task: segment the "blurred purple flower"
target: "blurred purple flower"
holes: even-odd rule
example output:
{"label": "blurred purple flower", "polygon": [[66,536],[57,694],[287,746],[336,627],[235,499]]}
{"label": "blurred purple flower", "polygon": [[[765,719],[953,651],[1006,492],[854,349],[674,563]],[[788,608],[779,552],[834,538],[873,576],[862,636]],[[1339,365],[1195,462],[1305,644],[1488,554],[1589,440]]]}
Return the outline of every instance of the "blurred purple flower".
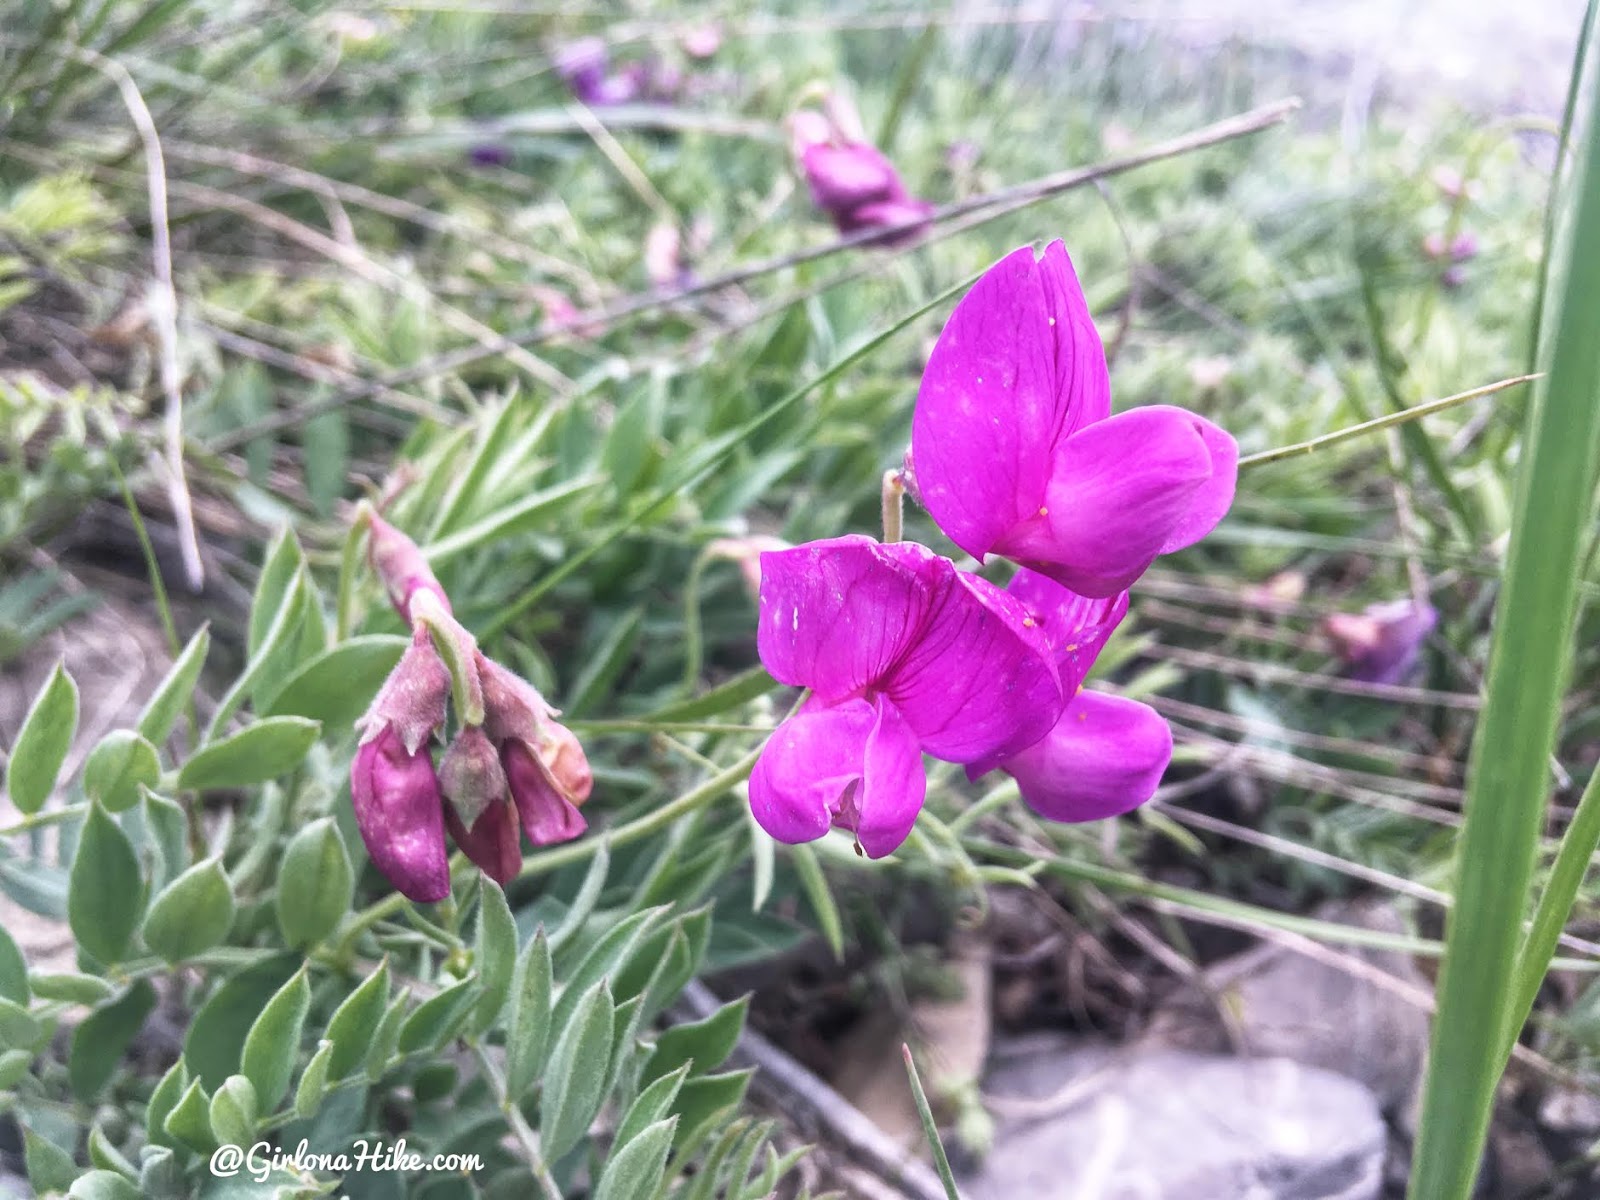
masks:
{"label": "blurred purple flower", "polygon": [[576,98],[585,103],[596,103],[601,95],[607,76],[609,57],[605,42],[597,37],[586,37],[560,47],[555,53],[553,63],[556,72]]}
{"label": "blurred purple flower", "polygon": [[1401,684],[1414,673],[1418,665],[1423,645],[1437,624],[1438,613],[1430,603],[1408,598],[1371,605],[1358,614],[1336,613],[1324,618],[1323,632],[1344,664],[1346,677],[1367,682],[1386,684]]}
{"label": "blurred purple flower", "polygon": [[706,59],[715,55],[722,45],[722,30],[718,24],[711,22],[692,28],[682,35],[681,43],[685,52],[692,57],[698,59]]}
{"label": "blurred purple flower", "polygon": [[471,164],[480,167],[505,167],[511,160],[511,151],[505,144],[485,142],[472,145],[468,151],[468,157]]}
{"label": "blurred purple flower", "polygon": [[1209,533],[1232,505],[1239,449],[1230,434],[1186,409],[1157,404],[1110,416],[1110,387],[1104,351],[1067,253],[1058,240],[1039,259],[1025,246],[989,269],[957,306],[934,347],[918,393],[907,465],[915,493],[942,530],[960,547],[981,561],[992,552],[1011,558],[1087,597],[1110,597],[1126,589],[1160,555],[1189,546]]}
{"label": "blurred purple flower", "polygon": [[884,238],[890,245],[915,240],[925,229],[924,220],[932,214],[934,206],[911,195],[894,166],[877,148],[843,131],[838,118],[807,110],[796,115],[791,124],[792,145],[796,160],[806,179],[814,204],[832,218],[838,231],[845,234],[876,228],[888,228],[919,221]]}
{"label": "blurred purple flower", "polygon": [[1042,738],[1056,722],[1065,701],[1054,655],[1018,599],[914,543],[882,544],[854,535],[763,554],[758,648],[765,667],[782,683],[811,689],[813,695],[770,738],[750,778],[750,802],[757,821],[778,841],[799,842],[819,838],[831,825],[850,830],[869,857],[883,857],[901,844],[914,824],[925,795],[922,752],[956,763],[998,763]]}

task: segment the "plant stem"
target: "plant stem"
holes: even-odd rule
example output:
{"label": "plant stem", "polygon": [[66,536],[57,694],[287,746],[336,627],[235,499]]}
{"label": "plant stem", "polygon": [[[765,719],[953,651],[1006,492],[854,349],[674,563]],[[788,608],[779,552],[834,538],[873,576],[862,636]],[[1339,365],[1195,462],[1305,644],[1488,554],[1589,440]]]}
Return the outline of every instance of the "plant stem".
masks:
{"label": "plant stem", "polygon": [[531,1128],[518,1106],[509,1097],[502,1072],[479,1042],[473,1046],[474,1051],[491,1091],[507,1118],[508,1122],[524,1153],[529,1168],[544,1194],[546,1200],[562,1200],[559,1187],[551,1175],[543,1157],[541,1141],[538,1134]]}

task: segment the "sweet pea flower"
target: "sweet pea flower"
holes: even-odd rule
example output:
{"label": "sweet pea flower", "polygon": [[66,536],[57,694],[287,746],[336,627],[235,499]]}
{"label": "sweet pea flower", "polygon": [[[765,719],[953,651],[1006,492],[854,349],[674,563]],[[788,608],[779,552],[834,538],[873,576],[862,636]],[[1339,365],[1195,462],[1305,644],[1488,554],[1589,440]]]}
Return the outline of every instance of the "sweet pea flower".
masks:
{"label": "sweet pea flower", "polygon": [[953,762],[999,764],[1042,738],[1056,723],[1065,701],[1055,655],[1018,599],[919,545],[848,536],[763,554],[758,639],[760,658],[776,680],[812,691],[804,706],[774,731],[752,772],[749,789],[753,814],[763,829],[782,842],[812,841],[833,826],[851,831],[866,854],[876,859],[892,852],[907,837],[925,798],[922,752]]}
{"label": "sweet pea flower", "polygon": [[1190,411],[1168,405],[1146,406],[1111,416],[1109,378],[1104,351],[1066,250],[1055,240],[1038,260],[1029,246],[1015,251],[991,268],[958,304],[936,343],[920,384],[907,463],[914,493],[947,536],[981,562],[992,552],[1012,559],[1089,598],[1107,598],[1127,589],[1159,555],[1189,546],[1210,532],[1232,504],[1239,451],[1231,435]]}
{"label": "sweet pea flower", "polygon": [[1361,613],[1334,613],[1324,619],[1323,632],[1346,667],[1345,676],[1361,681],[1384,684],[1404,683],[1416,670],[1424,643],[1437,624],[1437,610],[1428,602],[1407,598],[1370,605]]}
{"label": "sweet pea flower", "polygon": [[[861,137],[851,137],[841,126],[837,118],[809,110],[797,113],[791,122],[791,143],[795,159],[807,182],[814,204],[831,217],[840,233],[848,234],[871,228],[889,228],[926,220],[934,206],[911,195],[888,157]],[[894,244],[916,239],[926,226],[918,223],[885,236],[886,243]]]}
{"label": "sweet pea flower", "polygon": [[[1013,579],[1007,591],[1020,602],[1054,655],[1064,692],[1070,697],[1055,725],[1037,742],[993,764],[1013,776],[1024,801],[1038,814],[1054,821],[1083,822],[1120,815],[1151,799],[1172,756],[1172,734],[1166,721],[1149,706],[1125,698],[1081,689],[1082,682],[1103,646],[1128,610],[1128,593],[1098,600],[1080,596],[1041,574],[1023,568]],[[968,765],[969,778],[975,779],[992,765],[986,761]]]}

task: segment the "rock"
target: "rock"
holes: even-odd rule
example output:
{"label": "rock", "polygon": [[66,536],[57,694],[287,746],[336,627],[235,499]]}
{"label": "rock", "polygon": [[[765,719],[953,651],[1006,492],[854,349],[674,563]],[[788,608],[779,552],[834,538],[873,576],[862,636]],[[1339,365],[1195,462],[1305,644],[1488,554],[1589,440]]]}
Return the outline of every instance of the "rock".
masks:
{"label": "rock", "polygon": [[1067,1049],[1032,1041],[1018,1054],[997,1055],[985,1089],[1001,1119],[993,1153],[962,1185],[969,1200],[1346,1200],[1376,1200],[1382,1189],[1386,1130],[1376,1099],[1366,1088],[1345,1077],[1286,1059],[1246,1059],[1149,1046],[1117,1050],[1103,1044]]}
{"label": "rock", "polygon": [[[1241,1054],[1281,1057],[1348,1076],[1373,1091],[1385,1111],[1403,1111],[1420,1083],[1428,1046],[1429,1018],[1425,1010],[1400,993],[1429,996],[1432,989],[1408,955],[1377,950],[1344,948],[1339,953],[1396,981],[1397,987],[1386,987],[1364,975],[1277,945],[1267,945],[1215,964],[1204,973],[1204,988],[1182,992],[1155,1019],[1148,1037],[1162,1044],[1205,1050],[1235,1049]],[[1388,933],[1409,932],[1399,915],[1387,905],[1327,905],[1317,916]]]}

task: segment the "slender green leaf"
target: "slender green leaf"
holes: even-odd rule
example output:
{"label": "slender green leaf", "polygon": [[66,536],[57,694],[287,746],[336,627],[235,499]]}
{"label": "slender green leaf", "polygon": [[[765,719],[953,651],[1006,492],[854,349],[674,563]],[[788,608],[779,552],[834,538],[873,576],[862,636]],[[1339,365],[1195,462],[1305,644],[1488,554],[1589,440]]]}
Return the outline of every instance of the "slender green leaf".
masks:
{"label": "slender green leaf", "polygon": [[150,742],[158,746],[166,740],[184,709],[191,701],[209,650],[209,626],[202,626],[193,636],[173,664],[140,714],[137,726],[138,732]]}
{"label": "slender green leaf", "polygon": [[511,990],[507,1035],[506,1085],[508,1095],[514,1103],[529,1089],[543,1066],[549,1038],[553,986],[551,949],[544,932],[541,928],[527,944],[518,960]]}
{"label": "slender green leaf", "polygon": [[424,547],[424,552],[431,565],[437,566],[461,554],[479,547],[499,542],[552,521],[571,500],[602,482],[599,477],[591,476],[565,482],[544,490],[528,494],[515,503],[499,509],[471,524]]}
{"label": "slender green leaf", "polygon": [[296,1088],[293,1104],[293,1111],[296,1117],[303,1120],[315,1115],[328,1089],[335,1043],[325,1039],[319,1042],[318,1047],[309,1061]]}
{"label": "slender green leaf", "polygon": [[347,731],[366,710],[378,689],[399,660],[409,642],[404,636],[373,635],[351,638],[319,654],[292,673],[262,709],[264,716],[298,716],[317,720],[332,732]]}
{"label": "slender green leaf", "polygon": [[696,1074],[706,1074],[716,1070],[732,1051],[744,1026],[749,997],[744,996],[723,1006],[702,1021],[672,1026],[662,1033],[642,1073],[641,1081],[651,1082],[688,1063]]}
{"label": "slender green leaf", "polygon": [[25,1007],[30,999],[27,965],[20,950],[8,932],[0,925],[0,998],[8,999]]}
{"label": "slender green leaf", "polygon": [[75,683],[62,664],[58,663],[28,711],[6,764],[6,788],[15,808],[26,816],[39,811],[52,791],[76,730],[78,714],[78,695]]}
{"label": "slender green leaf", "polygon": [[670,1117],[652,1124],[611,1153],[593,1194],[594,1200],[633,1200],[651,1195],[661,1180],[672,1144],[678,1118]]}
{"label": "slender green leaf", "polygon": [[386,1008],[389,989],[389,969],[387,959],[344,1000],[329,1021],[326,1037],[335,1044],[329,1064],[330,1079],[341,1080],[360,1066]]}
{"label": "slender green leaf", "polygon": [[79,1172],[71,1156],[53,1142],[34,1133],[32,1129],[23,1126],[25,1168],[28,1180],[37,1195],[43,1196],[53,1192],[66,1192]]}
{"label": "slender green leaf", "polygon": [[575,1006],[571,1021],[560,1028],[544,1078],[540,1109],[541,1144],[550,1161],[557,1161],[576,1145],[587,1130],[605,1098],[605,1082],[611,1054],[615,1009],[608,987],[603,979],[590,988]]}
{"label": "slender green leaf", "polygon": [[241,1073],[250,1081],[263,1113],[271,1113],[285,1096],[292,1076],[310,1003],[311,993],[306,971],[302,969],[295,974],[268,1003],[249,1030],[241,1053]]}
{"label": "slender green leaf", "polygon": [[476,1008],[471,1025],[473,1032],[481,1033],[492,1027],[507,1003],[517,966],[517,931],[514,919],[502,890],[485,882],[481,889],[474,958],[483,994]]}
{"label": "slender green leaf", "polygon": [[477,978],[468,978],[455,984],[418,1005],[401,1026],[397,1046],[402,1055],[426,1049],[437,1049],[457,1033],[465,1022],[481,993]]}

